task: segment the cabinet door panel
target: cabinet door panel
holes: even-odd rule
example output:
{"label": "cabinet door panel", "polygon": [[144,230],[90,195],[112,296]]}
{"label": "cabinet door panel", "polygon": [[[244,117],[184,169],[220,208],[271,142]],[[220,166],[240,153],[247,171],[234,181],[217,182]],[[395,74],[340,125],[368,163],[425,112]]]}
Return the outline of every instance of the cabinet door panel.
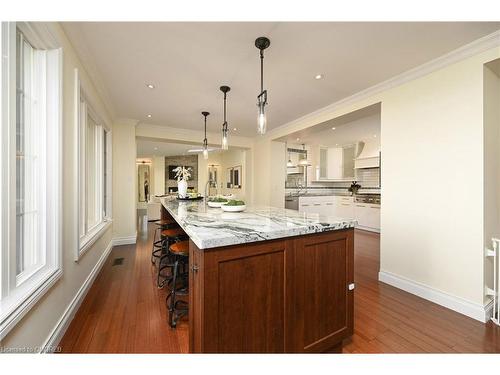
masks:
{"label": "cabinet door panel", "polygon": [[285,241],[271,241],[261,244],[251,244],[247,246],[239,246],[214,252],[204,251],[205,276],[204,281],[204,323],[205,327],[204,340],[204,352],[231,353],[273,353],[285,351],[285,260]]}
{"label": "cabinet door panel", "polygon": [[258,255],[219,263],[219,311],[218,315],[219,327],[219,339],[218,352],[229,353],[239,353],[262,352],[275,353],[284,351],[284,332],[283,328],[284,316],[283,300],[284,296],[284,253],[279,251],[274,253]]}
{"label": "cabinet door panel", "polygon": [[353,291],[348,290],[349,283],[353,282],[353,230],[306,237],[296,240],[297,251],[303,260],[297,270],[302,274],[297,278],[303,280],[301,287],[297,292],[302,295],[303,315],[302,335],[297,351],[308,352],[320,352],[328,349],[345,338],[351,335],[353,330]]}

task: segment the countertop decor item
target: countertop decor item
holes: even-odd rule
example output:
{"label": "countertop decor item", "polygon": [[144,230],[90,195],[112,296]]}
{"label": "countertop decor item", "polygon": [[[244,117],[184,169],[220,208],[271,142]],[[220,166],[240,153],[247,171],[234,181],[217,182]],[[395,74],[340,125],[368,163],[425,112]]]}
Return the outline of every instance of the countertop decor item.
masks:
{"label": "countertop decor item", "polygon": [[183,197],[178,196],[177,199],[183,201],[194,201],[201,200],[204,198],[201,196],[191,196],[187,195],[189,196]]}
{"label": "countertop decor item", "polygon": [[189,166],[188,168],[181,166],[179,166],[172,171],[175,172],[175,178],[177,179],[178,183],[178,197],[181,198],[186,198],[187,196],[187,181],[191,176],[191,169]]}
{"label": "countertop decor item", "polygon": [[245,202],[244,201],[236,200],[231,200],[221,206],[222,210],[226,212],[243,212],[246,208]]}
{"label": "countertop decor item", "polygon": [[223,205],[227,203],[230,200],[225,198],[219,197],[211,197],[213,198],[209,198],[207,203],[209,207],[214,208],[219,208]]}
{"label": "countertop decor item", "polygon": [[356,182],[358,181],[353,181],[348,189],[348,191],[352,193],[352,195],[358,194],[357,193],[360,187],[362,186]]}

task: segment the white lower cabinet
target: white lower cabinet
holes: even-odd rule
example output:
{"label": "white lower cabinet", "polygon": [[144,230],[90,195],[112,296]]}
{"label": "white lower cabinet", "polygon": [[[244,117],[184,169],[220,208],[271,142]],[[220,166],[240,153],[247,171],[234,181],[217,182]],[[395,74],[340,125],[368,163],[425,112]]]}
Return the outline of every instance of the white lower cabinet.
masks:
{"label": "white lower cabinet", "polygon": [[347,196],[307,196],[303,197],[299,197],[299,212],[312,213],[337,217],[342,218],[355,218],[358,222],[358,227],[361,229],[378,232],[380,231],[380,205],[354,202],[353,197]]}
{"label": "white lower cabinet", "polygon": [[358,228],[376,231],[380,231],[380,205],[369,204],[363,203],[354,203],[354,214],[358,222]]}

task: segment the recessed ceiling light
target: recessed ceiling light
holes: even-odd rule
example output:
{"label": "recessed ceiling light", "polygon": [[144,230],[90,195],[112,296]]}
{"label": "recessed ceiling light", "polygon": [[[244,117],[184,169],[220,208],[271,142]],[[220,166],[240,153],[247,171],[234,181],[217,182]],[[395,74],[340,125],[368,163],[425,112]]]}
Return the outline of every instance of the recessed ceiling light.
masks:
{"label": "recessed ceiling light", "polygon": [[154,89],[155,87],[153,84],[149,83],[147,83],[146,86],[150,89]]}
{"label": "recessed ceiling light", "polygon": [[296,141],[299,141],[300,139],[301,138],[296,138]]}
{"label": "recessed ceiling light", "polygon": [[151,114],[147,114],[148,119],[149,118],[152,118],[152,115]]}
{"label": "recessed ceiling light", "polygon": [[372,136],[375,138],[378,136],[376,134]]}
{"label": "recessed ceiling light", "polygon": [[323,78],[323,75],[322,74],[318,74],[313,77],[317,80],[319,80]]}
{"label": "recessed ceiling light", "polygon": [[332,130],[336,130],[336,128],[334,127],[331,128]]}
{"label": "recessed ceiling light", "polygon": [[233,131],[236,131],[237,129],[238,128],[233,128]]}
{"label": "recessed ceiling light", "polygon": [[154,150],[158,150],[158,147],[154,147]]}
{"label": "recessed ceiling light", "polygon": [[340,145],[338,144],[337,142],[336,146]]}

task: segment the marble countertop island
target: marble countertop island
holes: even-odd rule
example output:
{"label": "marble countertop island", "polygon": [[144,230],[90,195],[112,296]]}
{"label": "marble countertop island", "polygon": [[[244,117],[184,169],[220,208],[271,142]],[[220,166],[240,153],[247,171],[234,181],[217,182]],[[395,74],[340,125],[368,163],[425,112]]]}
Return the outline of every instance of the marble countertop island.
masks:
{"label": "marble countertop island", "polygon": [[177,222],[199,249],[204,249],[255,242],[344,229],[353,228],[357,220],[332,217],[309,213],[300,213],[294,210],[270,207],[247,207],[245,211],[237,213],[224,212],[219,208],[209,208],[203,200],[195,201],[180,201],[171,197],[161,198],[162,205]]}

